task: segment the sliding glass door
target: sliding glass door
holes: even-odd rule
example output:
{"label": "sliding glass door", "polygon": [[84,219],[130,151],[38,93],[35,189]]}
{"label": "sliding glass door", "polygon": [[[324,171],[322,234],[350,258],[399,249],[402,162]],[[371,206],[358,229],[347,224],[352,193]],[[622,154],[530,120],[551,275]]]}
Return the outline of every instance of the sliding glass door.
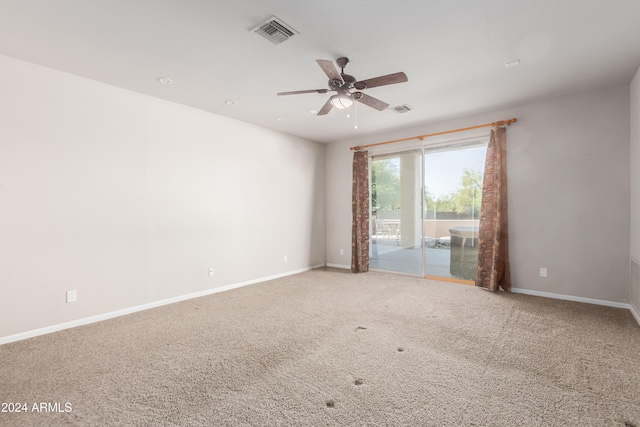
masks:
{"label": "sliding glass door", "polygon": [[468,282],[475,280],[477,257],[477,244],[486,141],[474,142],[388,154],[371,157],[371,190],[372,210],[370,268]]}
{"label": "sliding glass door", "polygon": [[476,272],[477,258],[477,246],[484,166],[487,145],[485,141],[481,143],[457,145],[443,148],[425,149],[424,160],[425,182],[424,191],[425,196],[424,239],[425,244],[424,253],[425,275],[474,281]]}
{"label": "sliding glass door", "polygon": [[422,265],[422,149],[373,157],[371,164],[371,192],[372,210],[370,268],[421,275],[423,270]]}

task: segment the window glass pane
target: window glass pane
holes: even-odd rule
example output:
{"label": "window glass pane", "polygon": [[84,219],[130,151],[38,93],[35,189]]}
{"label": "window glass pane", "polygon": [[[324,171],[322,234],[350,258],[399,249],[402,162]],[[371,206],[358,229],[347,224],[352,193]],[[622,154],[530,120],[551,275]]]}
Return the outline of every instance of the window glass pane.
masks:
{"label": "window glass pane", "polygon": [[422,275],[422,149],[389,155],[373,156],[371,163],[371,192],[372,210],[370,268],[401,272],[411,274]]}
{"label": "window glass pane", "polygon": [[471,280],[475,280],[477,260],[477,241],[482,191],[482,185],[487,143],[453,147],[445,150],[441,148],[425,151],[424,162],[425,177],[424,184],[425,211],[423,224],[425,249],[424,253],[425,275]]}

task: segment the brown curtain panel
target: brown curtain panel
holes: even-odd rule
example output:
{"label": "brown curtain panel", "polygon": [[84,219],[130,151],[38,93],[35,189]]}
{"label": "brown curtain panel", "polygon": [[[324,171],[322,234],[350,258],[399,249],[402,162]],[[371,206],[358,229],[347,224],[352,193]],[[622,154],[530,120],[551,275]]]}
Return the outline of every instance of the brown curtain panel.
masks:
{"label": "brown curtain panel", "polygon": [[366,272],[369,268],[369,191],[368,151],[357,151],[354,152],[353,165],[352,200],[352,257],[351,268],[354,273]]}
{"label": "brown curtain panel", "polygon": [[478,263],[476,279],[476,285],[492,291],[497,291],[501,288],[509,293],[511,288],[510,275],[510,265],[508,249],[507,180],[506,153],[506,129],[502,127],[494,127],[491,132],[490,141],[487,150],[481,208],[478,247]]}

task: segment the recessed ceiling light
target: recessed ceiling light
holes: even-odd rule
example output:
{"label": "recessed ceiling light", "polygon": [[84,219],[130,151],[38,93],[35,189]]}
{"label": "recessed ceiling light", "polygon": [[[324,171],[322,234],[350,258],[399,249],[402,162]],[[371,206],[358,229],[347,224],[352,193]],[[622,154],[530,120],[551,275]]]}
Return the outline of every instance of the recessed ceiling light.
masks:
{"label": "recessed ceiling light", "polygon": [[224,102],[228,105],[234,106],[237,105],[237,101],[233,100],[227,100]]}
{"label": "recessed ceiling light", "polygon": [[173,83],[172,79],[165,77],[160,77],[156,79],[161,83],[165,84],[169,84]]}
{"label": "recessed ceiling light", "polygon": [[283,117],[278,117],[277,120],[280,121],[285,121],[286,119],[286,117],[282,116]]}
{"label": "recessed ceiling light", "polygon": [[505,63],[505,67],[512,67],[520,64],[520,60],[516,60],[514,61],[510,61],[512,62]]}

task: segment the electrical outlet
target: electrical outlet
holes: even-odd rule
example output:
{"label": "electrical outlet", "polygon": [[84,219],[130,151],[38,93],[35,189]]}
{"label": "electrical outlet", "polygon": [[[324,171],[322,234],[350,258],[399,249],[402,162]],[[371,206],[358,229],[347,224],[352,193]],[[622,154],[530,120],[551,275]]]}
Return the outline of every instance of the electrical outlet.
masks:
{"label": "electrical outlet", "polygon": [[288,258],[286,254],[284,256],[284,262],[287,262],[288,260]]}
{"label": "electrical outlet", "polygon": [[208,276],[213,276],[214,274],[214,268],[209,268],[208,271]]}
{"label": "electrical outlet", "polygon": [[540,270],[540,277],[547,277],[547,268],[541,267]]}
{"label": "electrical outlet", "polygon": [[340,255],[344,255],[344,249],[340,249]]}
{"label": "electrical outlet", "polygon": [[77,292],[76,290],[66,291],[66,301],[67,303],[74,302],[77,300]]}

